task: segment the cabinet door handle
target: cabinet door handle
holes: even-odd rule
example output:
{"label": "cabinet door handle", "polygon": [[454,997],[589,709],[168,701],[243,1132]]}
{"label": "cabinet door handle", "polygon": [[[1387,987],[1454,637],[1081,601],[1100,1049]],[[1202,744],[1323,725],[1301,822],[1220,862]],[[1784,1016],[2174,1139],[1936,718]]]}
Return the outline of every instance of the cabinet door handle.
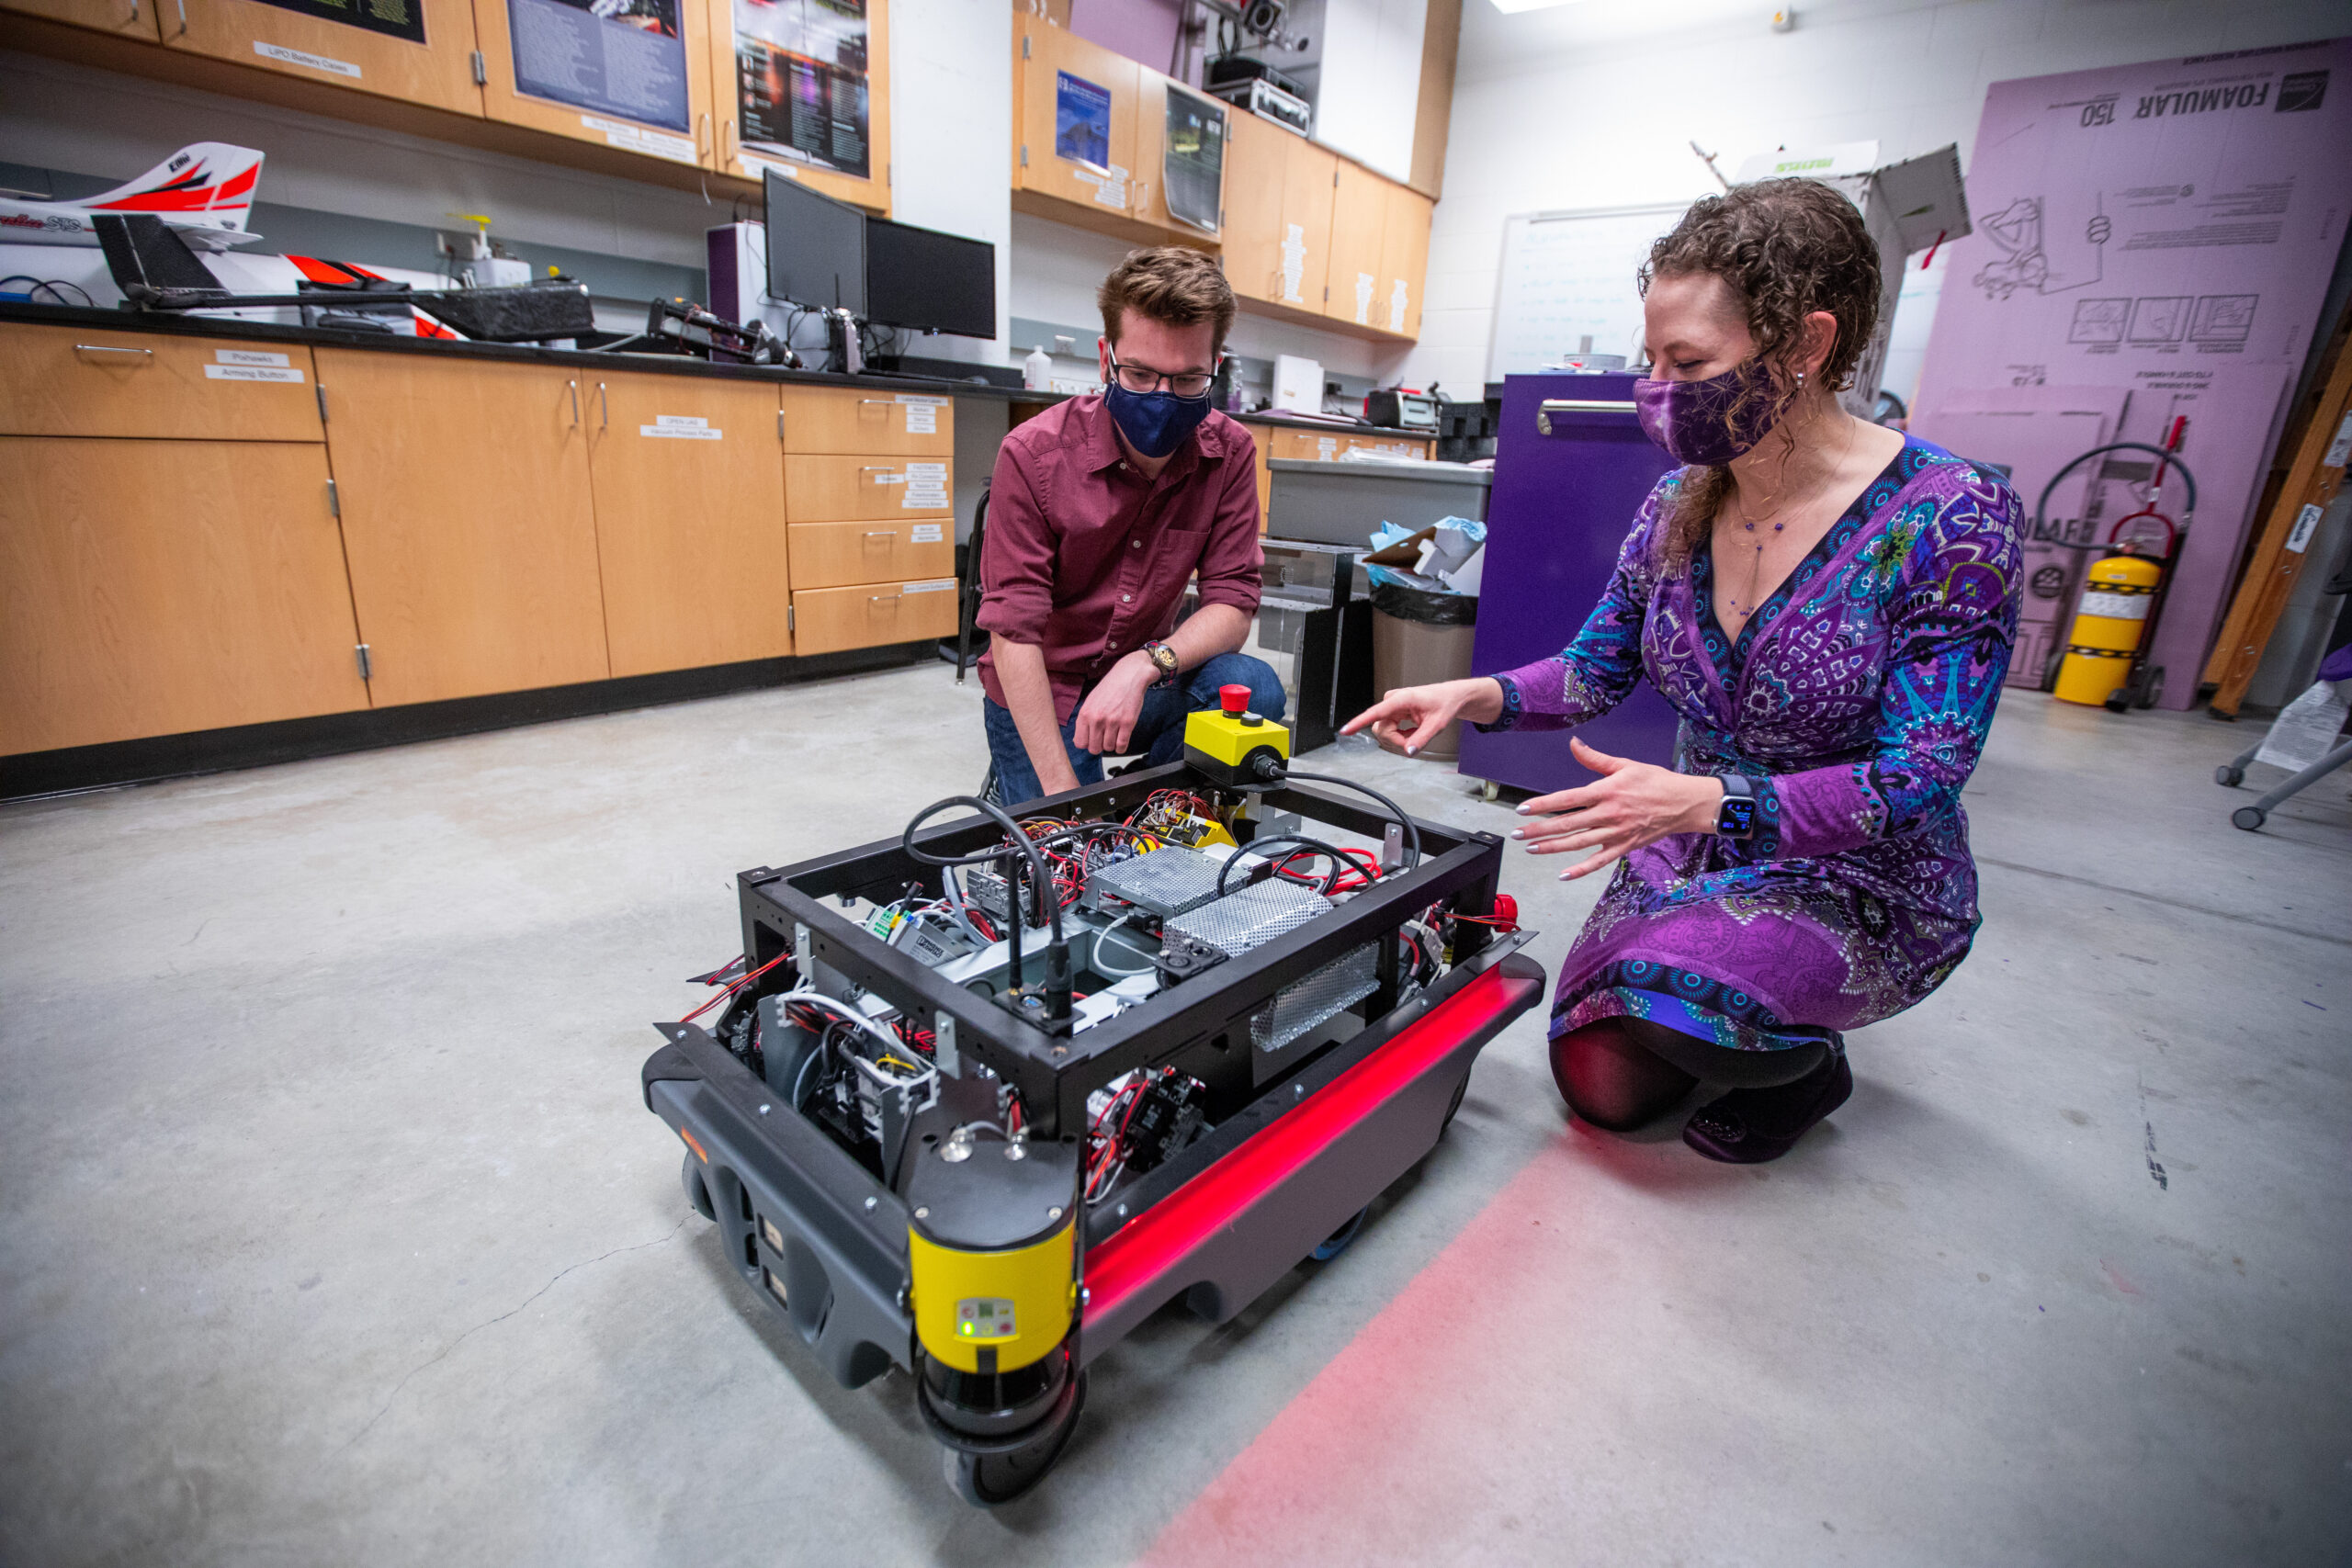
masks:
{"label": "cabinet door handle", "polygon": [[875,595],[869,596],[869,603],[898,602],[902,596],[899,594],[891,594],[889,595]]}
{"label": "cabinet door handle", "polygon": [[[736,121],[732,118],[722,120],[721,164],[729,162],[740,153],[740,139],[736,130]],[[733,152],[727,152],[730,148],[734,149]]]}
{"label": "cabinet door handle", "polygon": [[866,530],[862,536],[867,538],[877,537],[895,537],[898,530]]}
{"label": "cabinet door handle", "polygon": [[570,391],[572,409],[572,424],[576,429],[581,423],[581,413],[578,384],[576,379],[570,379],[567,384]]}
{"label": "cabinet door handle", "polygon": [[143,348],[119,347],[110,345],[94,344],[77,343],[74,345],[76,352],[84,352],[133,355],[143,355],[152,359],[154,350]]}
{"label": "cabinet door handle", "polygon": [[895,402],[896,399],[876,398],[860,398],[857,401],[861,404],[877,404],[885,406],[892,406]]}
{"label": "cabinet door handle", "polygon": [[1548,399],[1539,404],[1538,422],[1539,433],[1547,435],[1552,434],[1551,417],[1556,413],[1633,413],[1637,412],[1635,402],[1627,400]]}
{"label": "cabinet door handle", "polygon": [[899,470],[894,466],[864,466],[859,468],[859,473],[896,473]]}
{"label": "cabinet door handle", "polygon": [[597,385],[600,406],[600,429],[609,428],[609,413],[608,394],[605,383],[600,381]]}
{"label": "cabinet door handle", "polygon": [[706,111],[697,117],[695,131],[695,150],[699,157],[704,152],[704,137],[711,123],[711,116]]}

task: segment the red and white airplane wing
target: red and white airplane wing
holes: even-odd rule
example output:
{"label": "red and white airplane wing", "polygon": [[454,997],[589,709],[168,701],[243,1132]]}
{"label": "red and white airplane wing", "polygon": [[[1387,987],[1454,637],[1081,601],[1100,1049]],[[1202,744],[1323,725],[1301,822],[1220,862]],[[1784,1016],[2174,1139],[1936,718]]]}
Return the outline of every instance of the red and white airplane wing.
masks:
{"label": "red and white airplane wing", "polygon": [[265,155],[260,151],[221,143],[201,142],[186,146],[142,175],[105,193],[80,200],[54,201],[0,196],[0,243],[94,246],[99,243],[93,218],[97,215],[143,213],[157,217],[199,248],[214,250],[260,238],[245,231]]}

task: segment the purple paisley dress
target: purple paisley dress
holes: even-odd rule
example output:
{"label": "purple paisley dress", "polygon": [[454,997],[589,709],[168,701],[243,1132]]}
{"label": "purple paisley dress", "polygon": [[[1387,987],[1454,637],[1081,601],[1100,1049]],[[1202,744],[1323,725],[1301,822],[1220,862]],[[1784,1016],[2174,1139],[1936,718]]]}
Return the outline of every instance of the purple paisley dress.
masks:
{"label": "purple paisley dress", "polygon": [[1925,998],[1964,958],[1979,919],[1961,790],[1975,764],[2009,662],[2018,608],[2018,498],[2002,479],[1917,438],[1905,446],[1734,639],[1724,635],[1713,607],[1711,551],[1702,548],[1683,571],[1662,573],[1654,546],[1680,470],[1665,477],[1642,506],[1604,596],[1573,643],[1557,656],[1500,674],[1506,710],[1492,728],[1566,728],[1610,711],[1644,672],[1680,716],[1680,768],[1690,773],[1744,773],[1757,785],[1757,831],[1746,843],[1710,834],[1670,835],[1623,860],[1564,963],[1551,1025],[1554,1037],[1609,1016],[1642,1017],[1728,1048],[1781,1049],[1882,1020]]}

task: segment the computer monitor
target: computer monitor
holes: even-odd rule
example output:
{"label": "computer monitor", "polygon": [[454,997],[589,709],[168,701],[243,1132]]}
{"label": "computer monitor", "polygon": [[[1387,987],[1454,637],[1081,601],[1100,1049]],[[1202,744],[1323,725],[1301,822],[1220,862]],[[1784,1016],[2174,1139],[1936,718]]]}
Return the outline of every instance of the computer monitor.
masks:
{"label": "computer monitor", "polygon": [[883,220],[868,219],[865,235],[865,314],[876,324],[992,340],[997,333],[994,250],[992,243]]}
{"label": "computer monitor", "polygon": [[822,310],[841,308],[861,316],[866,313],[866,217],[861,210],[821,195],[793,179],[771,170],[765,174],[765,238],[769,296],[775,299]]}

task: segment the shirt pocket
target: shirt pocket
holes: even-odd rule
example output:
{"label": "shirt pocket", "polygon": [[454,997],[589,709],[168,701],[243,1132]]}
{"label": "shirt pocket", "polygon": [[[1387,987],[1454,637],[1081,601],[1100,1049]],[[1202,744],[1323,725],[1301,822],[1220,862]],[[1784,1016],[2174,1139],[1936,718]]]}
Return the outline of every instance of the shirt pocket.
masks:
{"label": "shirt pocket", "polygon": [[1172,582],[1180,589],[1203,563],[1212,536],[1208,529],[1162,529],[1149,547],[1148,581],[1155,589]]}

